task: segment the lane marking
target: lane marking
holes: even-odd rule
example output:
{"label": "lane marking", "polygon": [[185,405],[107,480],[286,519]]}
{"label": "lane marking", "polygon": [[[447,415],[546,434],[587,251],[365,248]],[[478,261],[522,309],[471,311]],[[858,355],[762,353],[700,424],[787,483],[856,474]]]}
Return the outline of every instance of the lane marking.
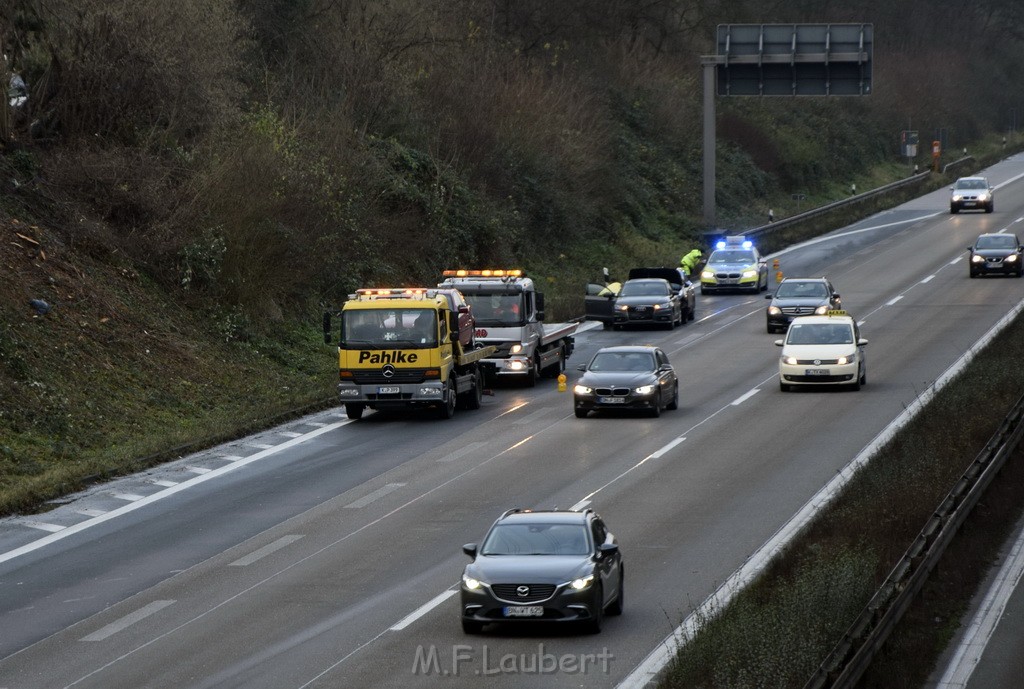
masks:
{"label": "lane marking", "polygon": [[758,388],[754,388],[732,402],[730,406],[737,406],[741,404],[748,399],[752,397],[760,391]]}
{"label": "lane marking", "polygon": [[326,425],[324,422],[309,421],[305,421],[304,424],[307,425],[317,427],[322,427]]}
{"label": "lane marking", "polygon": [[149,483],[160,486],[165,487],[170,487],[174,486],[178,484],[178,482],[171,481],[167,480],[163,480],[151,479]]}
{"label": "lane marking", "polygon": [[586,508],[591,504],[591,500],[582,500],[571,507],[569,510],[578,512]]}
{"label": "lane marking", "polygon": [[249,446],[264,450],[273,449],[274,445],[263,443],[251,442],[253,443],[245,443]]}
{"label": "lane marking", "polygon": [[175,600],[158,600],[151,603],[138,610],[123,617],[116,621],[105,626],[80,640],[86,642],[101,641],[175,603]]}
{"label": "lane marking", "polygon": [[550,416],[550,411],[547,409],[539,409],[536,411],[513,421],[513,425],[520,425],[531,424],[546,416]]}
{"label": "lane marking", "polygon": [[[1,554],[0,563],[8,561],[34,551],[55,542],[173,495],[199,484],[237,470],[241,467],[260,460],[351,423],[351,420],[346,419],[312,431],[304,436],[290,440],[205,474],[197,476],[170,487],[164,489],[144,498],[110,511],[97,514],[91,519],[78,523],[63,530]],[[83,514],[90,515],[90,511],[81,510]]]}
{"label": "lane marking", "polygon": [[955,654],[937,685],[937,689],[965,689],[973,672],[979,663],[988,644],[1003,615],[1011,597],[1024,572],[1024,529],[1022,529],[1008,557],[999,570],[956,650]]}
{"label": "lane marking", "polygon": [[135,502],[143,500],[145,496],[135,494],[125,493],[110,493],[111,497],[121,500],[132,502]]}
{"label": "lane marking", "polygon": [[947,264],[949,265],[954,265],[963,260],[963,256],[958,256],[952,260]]}
{"label": "lane marking", "polygon": [[934,274],[928,276],[920,281],[920,284],[925,284],[929,282],[935,278],[937,276]]}
{"label": "lane marking", "polygon": [[456,594],[457,590],[453,589],[449,589],[435,597],[408,615],[396,624],[389,628],[389,631],[400,631],[404,629]]}
{"label": "lane marking", "polygon": [[214,470],[208,468],[196,466],[187,466],[186,471],[197,474],[204,474],[209,473]]}
{"label": "lane marking", "polygon": [[345,508],[350,508],[354,509],[363,507],[392,492],[406,485],[405,483],[389,483],[363,497],[345,505]]}
{"label": "lane marking", "polygon": [[477,441],[468,444],[447,455],[442,457],[437,460],[439,462],[450,462],[455,460],[486,445],[487,444],[481,441]]}
{"label": "lane marking", "polygon": [[892,306],[902,299],[904,295],[898,295],[898,296],[888,301],[885,305],[888,306]]}
{"label": "lane marking", "polygon": [[247,566],[280,549],[302,538],[304,535],[286,535],[259,549],[229,564],[228,566]]}
{"label": "lane marking", "polygon": [[79,509],[75,511],[81,514],[87,516],[94,517],[98,517],[102,516],[107,513],[107,511],[96,509]]}
{"label": "lane marking", "polygon": [[219,459],[233,462],[245,459],[245,457],[236,455],[221,455],[216,459]]}
{"label": "lane marking", "polygon": [[659,458],[676,446],[685,441],[686,437],[684,436],[680,436],[652,454],[652,458]]}
{"label": "lane marking", "polygon": [[291,431],[281,431],[277,434],[287,437],[292,438],[301,437],[302,434],[297,432]]}

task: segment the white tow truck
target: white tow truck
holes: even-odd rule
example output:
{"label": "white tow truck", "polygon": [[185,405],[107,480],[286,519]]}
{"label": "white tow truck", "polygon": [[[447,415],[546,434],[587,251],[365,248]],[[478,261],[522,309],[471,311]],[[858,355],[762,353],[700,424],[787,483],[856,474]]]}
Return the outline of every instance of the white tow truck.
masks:
{"label": "white tow truck", "polygon": [[542,375],[555,378],[565,370],[565,361],[574,350],[574,334],[579,326],[577,322],[544,324],[544,295],[537,291],[534,281],[518,269],[487,269],[475,270],[460,269],[443,271],[444,280],[438,287],[459,289],[469,304],[476,322],[475,340],[483,346],[496,346],[496,353],[479,363],[489,379],[521,379],[531,388]]}

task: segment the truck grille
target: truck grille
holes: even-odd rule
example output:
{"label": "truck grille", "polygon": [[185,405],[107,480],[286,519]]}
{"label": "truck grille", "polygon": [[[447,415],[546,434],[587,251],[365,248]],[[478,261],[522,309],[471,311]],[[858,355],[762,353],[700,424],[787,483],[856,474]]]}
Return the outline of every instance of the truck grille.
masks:
{"label": "truck grille", "polygon": [[363,385],[368,384],[374,384],[378,385],[411,383],[415,384],[423,382],[425,378],[425,373],[424,369],[395,369],[393,373],[390,377],[386,377],[381,370],[353,370],[353,381],[357,384]]}

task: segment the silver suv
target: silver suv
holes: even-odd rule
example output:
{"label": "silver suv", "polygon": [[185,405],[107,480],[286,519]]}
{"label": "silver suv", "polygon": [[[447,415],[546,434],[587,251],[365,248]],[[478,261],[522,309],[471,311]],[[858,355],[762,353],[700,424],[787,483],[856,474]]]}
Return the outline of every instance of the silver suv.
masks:
{"label": "silver suv", "polygon": [[960,210],[973,209],[983,209],[987,213],[992,213],[994,209],[994,189],[985,177],[977,176],[973,177],[960,177],[951,188],[950,207],[950,214],[957,214]]}

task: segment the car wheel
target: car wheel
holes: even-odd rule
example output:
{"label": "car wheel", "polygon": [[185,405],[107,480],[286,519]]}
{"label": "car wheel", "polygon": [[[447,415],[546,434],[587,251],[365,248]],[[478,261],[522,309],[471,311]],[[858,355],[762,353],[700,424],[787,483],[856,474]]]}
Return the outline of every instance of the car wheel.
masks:
{"label": "car wheel", "polygon": [[472,620],[462,619],[462,629],[465,634],[474,635],[481,633],[483,627],[483,623]]}
{"label": "car wheel", "polygon": [[649,411],[649,415],[654,418],[660,418],[661,414],[662,407],[660,394],[655,401],[653,407]]}
{"label": "car wheel", "polygon": [[979,275],[974,271],[973,270],[969,272],[969,277],[971,278],[975,278]]}
{"label": "car wheel", "polygon": [[588,414],[588,410],[580,408],[575,408],[574,412],[577,418],[586,418]]}
{"label": "car wheel", "polygon": [[704,286],[701,286],[700,291],[701,294],[706,294],[710,293],[710,290],[704,288]]}
{"label": "car wheel", "polygon": [[462,401],[465,409],[474,410],[478,409],[482,406],[483,386],[482,376],[476,371],[473,375],[473,389],[464,393]]}
{"label": "car wheel", "polygon": [[957,214],[959,210],[956,206],[951,205],[950,208],[950,213],[953,214]]}
{"label": "car wheel", "polygon": [[617,595],[615,600],[609,607],[607,611],[609,615],[617,616],[622,614],[624,609],[624,568],[620,563],[619,581]]}
{"label": "car wheel", "polygon": [[862,383],[863,377],[862,379],[862,374],[860,370],[858,370],[857,376],[852,386],[852,390],[857,391],[861,390]]}
{"label": "car wheel", "polygon": [[350,404],[345,404],[345,409],[348,419],[357,420],[361,418],[365,409],[365,405],[352,403]]}
{"label": "car wheel", "polygon": [[691,307],[688,312],[687,321],[691,321],[695,320],[695,307]]}
{"label": "car wheel", "polygon": [[438,417],[441,419],[450,419],[454,416],[456,407],[457,397],[454,386],[450,379],[445,386],[444,397],[441,402],[441,405],[438,411]]}
{"label": "car wheel", "polygon": [[673,393],[673,397],[665,409],[674,410],[678,409],[679,399],[679,395],[678,382],[676,382]]}
{"label": "car wheel", "polygon": [[592,614],[592,618],[587,625],[588,631],[593,634],[597,634],[601,632],[604,614],[603,597],[603,588],[598,584],[595,593],[595,599],[596,603]]}
{"label": "car wheel", "polygon": [[531,365],[526,377],[526,386],[531,388],[535,387],[538,381],[540,372],[539,371],[539,361],[536,357],[531,360]]}
{"label": "car wheel", "polygon": [[994,203],[990,203],[990,204],[986,206],[985,211],[987,213],[992,213],[994,210]]}
{"label": "car wheel", "polygon": [[789,392],[791,388],[792,387],[788,384],[784,383],[780,381],[780,390],[783,392]]}

